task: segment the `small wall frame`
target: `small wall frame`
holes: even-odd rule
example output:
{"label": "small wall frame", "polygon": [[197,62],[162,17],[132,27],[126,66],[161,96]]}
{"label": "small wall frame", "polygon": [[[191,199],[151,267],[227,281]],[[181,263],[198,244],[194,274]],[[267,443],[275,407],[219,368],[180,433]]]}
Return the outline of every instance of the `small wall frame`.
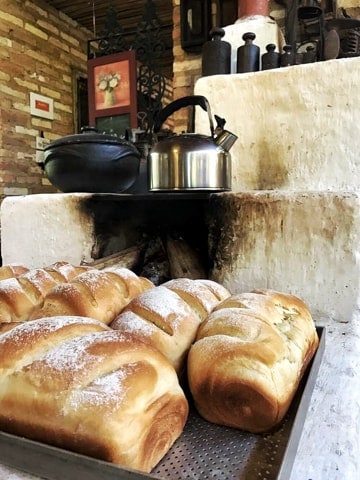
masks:
{"label": "small wall frame", "polygon": [[31,115],[47,119],[54,120],[54,112],[53,99],[30,91],[30,111]]}

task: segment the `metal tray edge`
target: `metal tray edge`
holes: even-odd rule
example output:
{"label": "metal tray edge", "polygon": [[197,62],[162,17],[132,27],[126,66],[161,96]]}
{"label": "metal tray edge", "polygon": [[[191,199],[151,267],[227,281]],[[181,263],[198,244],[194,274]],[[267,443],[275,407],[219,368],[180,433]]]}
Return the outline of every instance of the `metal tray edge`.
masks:
{"label": "metal tray edge", "polygon": [[312,396],[317,379],[325,349],[326,327],[317,327],[317,331],[319,336],[319,345],[309,368],[307,378],[295,416],[293,424],[291,429],[289,438],[282,462],[277,476],[277,480],[289,480],[293,467],[294,462],[299,445],[303,430],[303,428],[310,404]]}
{"label": "metal tray edge", "polygon": [[85,478],[88,480],[120,480],[138,480],[159,479],[148,474],[134,470],[126,469],[118,465],[110,463],[38,442],[3,432],[0,432],[0,462],[4,465],[14,468],[19,471],[49,480],[77,480]]}

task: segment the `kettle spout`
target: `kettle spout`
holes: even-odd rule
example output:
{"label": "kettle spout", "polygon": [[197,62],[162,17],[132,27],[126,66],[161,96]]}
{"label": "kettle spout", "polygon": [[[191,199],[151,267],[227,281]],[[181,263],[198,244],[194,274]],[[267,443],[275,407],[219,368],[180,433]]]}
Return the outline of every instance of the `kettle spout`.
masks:
{"label": "kettle spout", "polygon": [[222,147],[225,151],[229,152],[235,142],[238,138],[236,135],[226,130],[222,130],[214,139],[215,144]]}

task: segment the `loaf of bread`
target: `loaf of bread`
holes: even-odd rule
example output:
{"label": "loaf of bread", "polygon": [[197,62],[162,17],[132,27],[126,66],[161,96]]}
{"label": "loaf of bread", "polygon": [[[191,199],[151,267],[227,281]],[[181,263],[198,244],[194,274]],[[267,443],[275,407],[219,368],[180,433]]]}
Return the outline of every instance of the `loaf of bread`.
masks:
{"label": "loaf of bread", "polygon": [[125,334],[112,330],[102,322],[87,318],[66,316],[47,318],[26,322],[0,335],[0,430],[22,436],[128,467],[148,472],[158,463],[181,433],[188,415],[188,403],[178,381],[175,370],[160,352],[129,334]]}
{"label": "loaf of bread", "polygon": [[188,383],[198,412],[208,421],[256,433],[270,431],[281,422],[289,407],[303,375],[318,346],[318,338],[314,322],[306,305],[298,297],[270,290],[257,290],[250,293],[233,295],[219,304],[200,326],[196,339],[190,350],[188,357]]}
{"label": "loaf of bread", "polygon": [[21,322],[29,320],[31,313],[41,305],[47,292],[56,285],[63,282],[67,282],[84,271],[88,270],[88,267],[82,267],[74,266],[66,262],[59,261],[47,267],[43,268],[31,269],[25,273],[19,276],[6,279],[0,281],[0,323],[9,322]]}
{"label": "loaf of bread", "polygon": [[23,265],[19,264],[7,264],[9,265],[4,265],[0,267],[0,281],[5,279],[17,277],[29,271],[29,269]]}
{"label": "loaf of bread", "polygon": [[200,323],[221,301],[230,296],[230,292],[219,284],[210,280],[175,279],[167,282],[162,285],[146,291],[133,299],[114,321],[110,324],[111,328],[124,332],[134,333],[144,341],[149,343],[162,352],[171,363],[179,375],[183,373],[189,348],[194,340]]}
{"label": "loaf of bread", "polygon": [[69,282],[60,284],[48,291],[42,304],[38,308],[34,310],[30,318],[35,319],[53,316],[66,315],[73,315],[90,317],[108,324],[116,318],[116,317],[132,299],[147,289],[154,287],[153,283],[148,279],[138,276],[130,270],[125,268],[117,268],[119,269],[89,270],[79,275]]}
{"label": "loaf of bread", "polygon": [[220,284],[214,281],[206,279],[198,279],[194,280],[185,278],[178,278],[166,282],[162,285],[178,294],[184,301],[190,305],[192,309],[196,312],[201,320],[202,320],[218,305],[220,301],[224,300],[230,296],[230,292]]}

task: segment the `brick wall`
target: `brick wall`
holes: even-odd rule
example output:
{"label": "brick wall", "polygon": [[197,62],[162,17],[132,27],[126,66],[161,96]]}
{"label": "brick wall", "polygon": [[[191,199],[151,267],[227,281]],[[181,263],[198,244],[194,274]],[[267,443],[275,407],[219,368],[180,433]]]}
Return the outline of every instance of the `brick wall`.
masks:
{"label": "brick wall", "polygon": [[[66,16],[49,7],[40,0],[0,0],[0,184],[0,196],[51,192],[55,191],[46,178],[35,160],[36,137],[42,135],[50,141],[58,137],[67,135],[75,132],[74,119],[74,80],[77,74],[86,72],[86,52],[89,33]],[[30,91],[52,98],[54,102],[54,121],[30,115]]]}

